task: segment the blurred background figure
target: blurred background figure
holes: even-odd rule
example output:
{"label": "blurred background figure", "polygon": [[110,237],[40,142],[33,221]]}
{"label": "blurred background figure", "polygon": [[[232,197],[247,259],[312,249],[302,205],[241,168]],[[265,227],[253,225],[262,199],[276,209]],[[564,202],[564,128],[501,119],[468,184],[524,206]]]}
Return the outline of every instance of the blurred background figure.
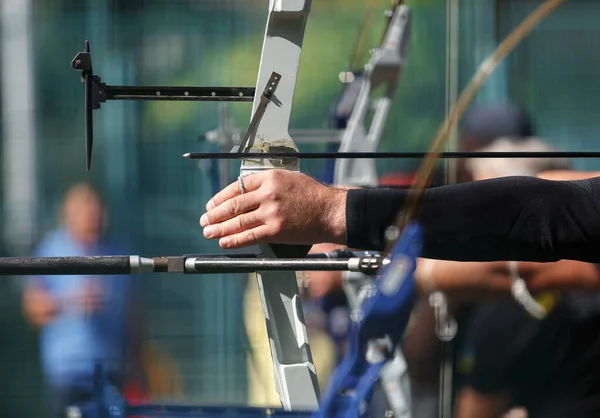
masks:
{"label": "blurred background figure", "polygon": [[461,144],[462,150],[467,152],[476,151],[490,144],[500,137],[511,137],[526,138],[535,135],[533,124],[527,112],[515,104],[509,102],[507,103],[498,103],[475,106],[469,109],[465,114],[460,124],[461,140]]}
{"label": "blurred background figure", "polygon": [[[545,171],[569,170],[571,165],[568,159],[562,158],[549,158],[545,159],[535,158],[483,158],[477,159],[467,159],[466,166],[474,180],[482,180],[507,176],[536,176]],[[510,137],[501,137],[490,144],[478,150],[482,152],[557,152],[556,148],[551,146],[537,138],[530,137],[526,138]]]}
{"label": "blurred background figure", "polygon": [[[24,312],[30,323],[40,330],[41,363],[48,392],[48,415],[53,417],[64,416],[64,410],[68,405],[83,401],[90,396],[95,365],[100,363],[113,384],[121,388],[135,380],[143,380],[138,359],[141,324],[136,317],[140,314],[138,301],[134,300],[134,278],[127,276],[42,276],[33,278],[28,282],[23,298]],[[112,241],[105,237],[106,215],[98,193],[91,186],[84,184],[76,184],[67,191],[62,207],[61,225],[45,236],[35,251],[35,256],[81,256],[127,254],[118,241]]]}
{"label": "blurred background figure", "polygon": [[[533,124],[527,112],[511,102],[505,103],[492,103],[471,107],[465,114],[459,125],[459,134],[460,150],[466,152],[480,151],[502,137],[510,138],[514,141],[534,136],[535,132]],[[471,181],[470,171],[465,167],[465,159],[459,160],[457,177],[458,181]]]}

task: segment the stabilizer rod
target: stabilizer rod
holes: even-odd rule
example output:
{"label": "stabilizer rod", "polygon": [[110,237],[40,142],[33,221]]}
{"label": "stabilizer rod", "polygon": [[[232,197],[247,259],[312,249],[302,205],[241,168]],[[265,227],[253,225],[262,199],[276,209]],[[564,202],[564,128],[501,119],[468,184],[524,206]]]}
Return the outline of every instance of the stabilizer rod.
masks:
{"label": "stabilizer rod", "polygon": [[153,260],[136,256],[70,256],[68,257],[14,257],[0,258],[0,275],[124,275],[141,272],[145,268],[149,271],[153,271]]}
{"label": "stabilizer rod", "polygon": [[145,272],[154,273],[168,272],[172,273],[195,274],[247,273],[261,271],[356,271],[371,275],[376,274],[380,267],[387,265],[389,259],[376,255],[367,253],[363,256],[346,258],[334,258],[329,254],[308,258],[262,258],[245,255],[230,257],[226,255],[210,256],[197,255],[147,258],[134,255],[117,256],[17,257],[0,258],[0,276],[5,275],[122,275],[137,274]]}
{"label": "stabilizer rod", "polygon": [[360,271],[366,274],[375,274],[380,267],[387,264],[387,259],[379,257],[357,257],[346,259],[285,259],[281,258],[273,259],[224,259],[190,258],[185,261],[185,268],[187,273],[243,273],[259,271]]}

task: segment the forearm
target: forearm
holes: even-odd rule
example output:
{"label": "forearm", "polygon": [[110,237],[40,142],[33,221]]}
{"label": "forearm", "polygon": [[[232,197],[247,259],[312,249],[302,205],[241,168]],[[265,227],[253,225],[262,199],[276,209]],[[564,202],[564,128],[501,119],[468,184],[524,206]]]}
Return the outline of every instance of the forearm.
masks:
{"label": "forearm", "polygon": [[[424,228],[423,256],[429,258],[463,261],[497,261],[501,260],[550,261],[569,259],[592,262],[600,262],[600,203],[599,178],[574,182],[552,181],[526,177],[509,177],[497,179],[444,186],[426,190],[420,203],[417,219]],[[385,247],[384,234],[388,226],[394,223],[397,214],[405,203],[408,191],[378,189],[372,190],[348,190],[346,202],[346,239],[349,247],[381,250]]]}
{"label": "forearm", "polygon": [[[471,295],[509,294],[511,287],[510,273],[506,262],[458,262],[441,260],[419,259],[415,275],[416,282],[420,293],[428,294],[434,291],[441,291],[448,294],[455,294],[463,297]],[[558,262],[546,263],[523,262],[517,263],[519,276],[527,282],[528,289],[533,293],[552,291],[579,290],[587,290],[596,291],[600,289],[600,271],[597,265],[593,264],[569,260],[562,260]]]}
{"label": "forearm", "polygon": [[531,292],[552,291],[577,290],[597,291],[600,290],[600,270],[596,264],[587,263],[570,260],[563,260],[553,263],[533,263],[527,262],[518,264],[520,276],[527,281],[527,285]]}
{"label": "forearm", "polygon": [[419,292],[423,294],[429,294],[435,291],[441,291],[449,295],[456,295],[462,298],[466,296],[477,296],[499,294],[509,294],[511,285],[506,262],[457,262],[441,260],[419,259],[415,275],[415,279]]}

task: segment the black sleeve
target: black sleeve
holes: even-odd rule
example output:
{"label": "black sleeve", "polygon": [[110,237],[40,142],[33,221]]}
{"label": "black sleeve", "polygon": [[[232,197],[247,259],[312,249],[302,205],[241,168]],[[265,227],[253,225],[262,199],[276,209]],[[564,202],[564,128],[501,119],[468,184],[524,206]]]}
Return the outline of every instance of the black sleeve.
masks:
{"label": "black sleeve", "polygon": [[[424,240],[423,257],[464,261],[498,261],[505,260],[528,261],[554,261],[562,259],[571,259],[589,262],[600,263],[600,177],[581,181],[551,181],[530,177],[507,177],[496,179],[445,186],[425,190],[416,218],[424,228]],[[408,191],[381,189],[353,189],[348,192],[346,207],[347,227],[347,245],[352,248],[383,250],[385,245],[384,232],[394,222],[406,199]]]}

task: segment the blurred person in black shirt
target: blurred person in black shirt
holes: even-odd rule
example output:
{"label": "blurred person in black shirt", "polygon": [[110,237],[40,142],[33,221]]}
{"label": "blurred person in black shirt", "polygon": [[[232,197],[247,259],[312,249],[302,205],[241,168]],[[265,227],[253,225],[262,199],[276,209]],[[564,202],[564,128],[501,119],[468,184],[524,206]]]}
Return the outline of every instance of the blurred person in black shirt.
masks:
{"label": "blurred person in black shirt", "polygon": [[562,295],[545,319],[539,320],[530,316],[516,301],[502,300],[479,305],[473,313],[467,326],[465,342],[459,355],[458,370],[462,374],[464,386],[457,396],[456,418],[497,418],[513,407],[524,407],[529,418],[590,418],[600,416],[600,297],[598,293],[571,292]]}

